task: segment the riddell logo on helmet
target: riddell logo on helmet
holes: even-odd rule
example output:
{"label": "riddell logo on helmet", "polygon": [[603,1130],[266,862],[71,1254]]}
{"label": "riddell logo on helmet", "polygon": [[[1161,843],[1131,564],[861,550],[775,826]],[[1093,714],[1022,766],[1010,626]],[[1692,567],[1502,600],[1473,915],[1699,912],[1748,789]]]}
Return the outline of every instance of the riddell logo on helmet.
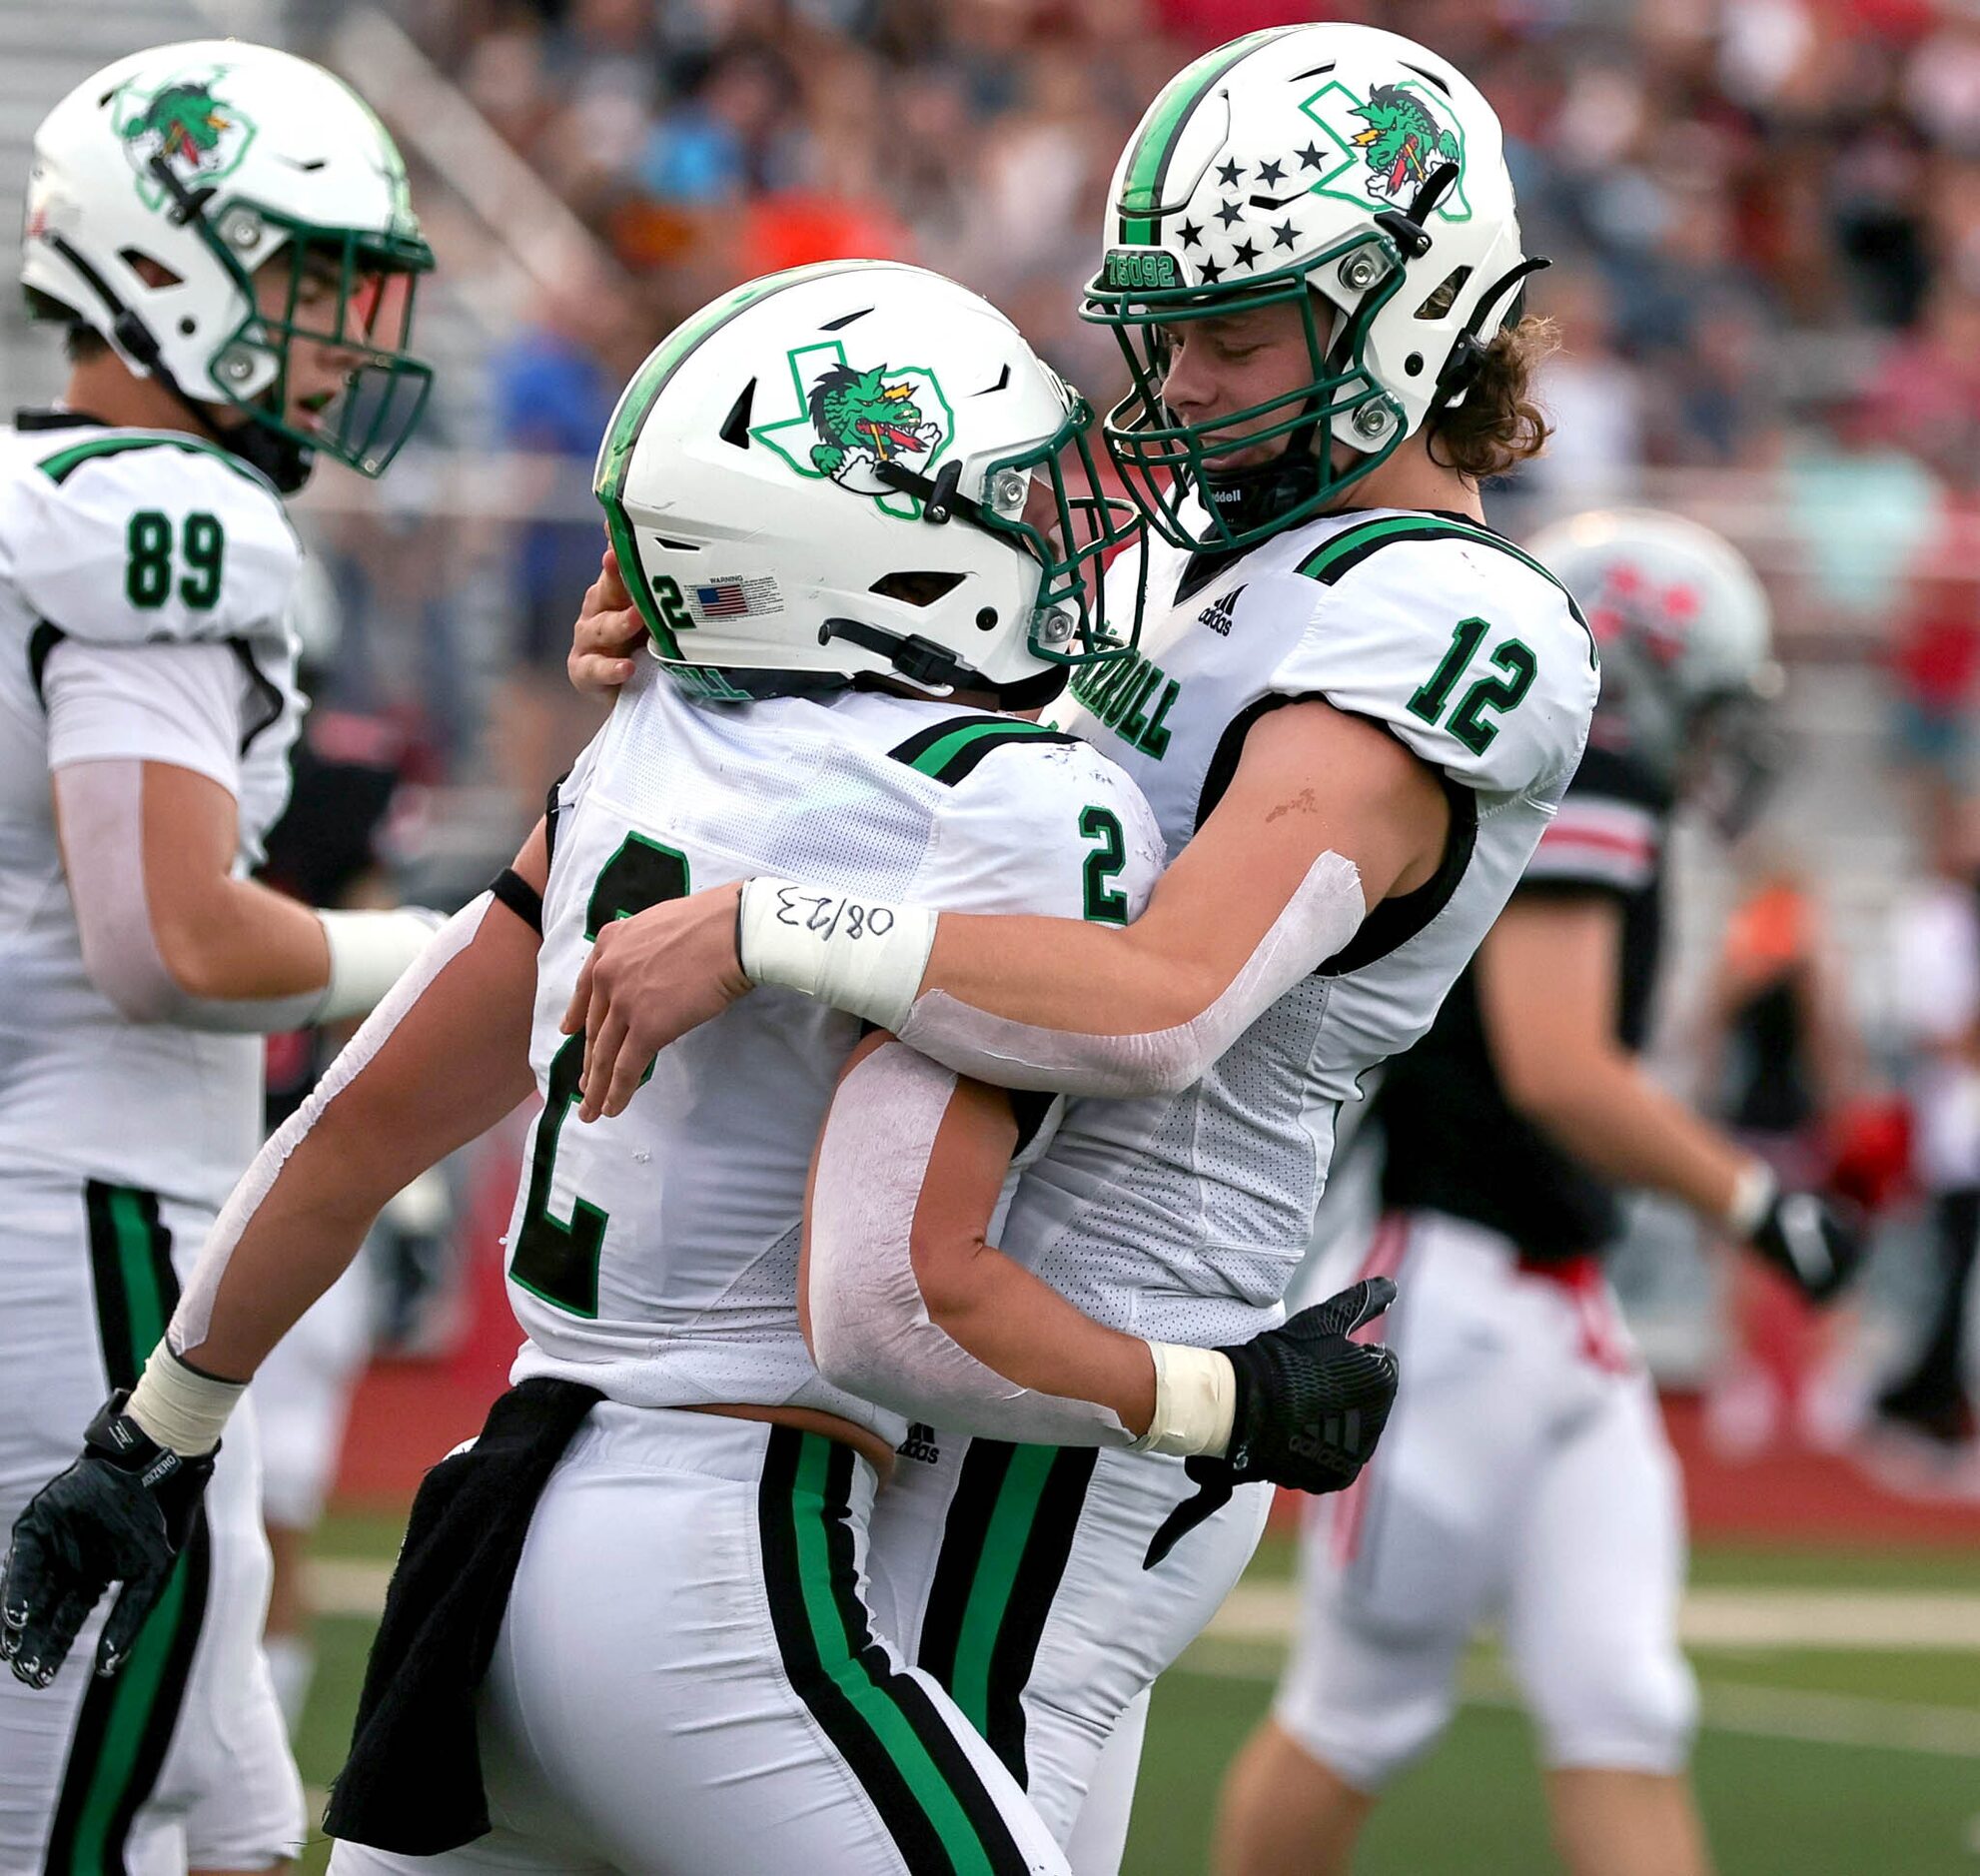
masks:
{"label": "riddell logo on helmet", "polygon": [[209,185],[236,170],[257,134],[252,119],[216,95],[228,69],[216,66],[200,74],[171,78],[147,90],[136,80],[119,92],[112,122],[135,173],[137,192],[149,208],[160,208],[167,193],[152,169],[154,159],[162,159],[188,187]]}
{"label": "riddell logo on helmet", "polygon": [[1419,189],[1443,163],[1457,164],[1460,176],[1432,211],[1444,222],[1467,222],[1473,213],[1465,192],[1466,153],[1463,131],[1445,100],[1414,79],[1372,86],[1365,100],[1334,79],[1301,103],[1302,111],[1320,125],[1339,150],[1341,160],[1330,168],[1321,152],[1311,147],[1301,157],[1306,166],[1322,168],[1313,190],[1362,207],[1409,206]]}
{"label": "riddell logo on helmet", "polygon": [[800,414],[749,430],[749,436],[779,454],[800,475],[827,478],[855,492],[872,496],[883,511],[905,518],[918,518],[921,504],[876,473],[883,466],[900,465],[928,476],[953,436],[953,414],[933,373],[923,367],[880,364],[864,369],[851,365],[837,341],[795,348],[787,355],[791,383]]}

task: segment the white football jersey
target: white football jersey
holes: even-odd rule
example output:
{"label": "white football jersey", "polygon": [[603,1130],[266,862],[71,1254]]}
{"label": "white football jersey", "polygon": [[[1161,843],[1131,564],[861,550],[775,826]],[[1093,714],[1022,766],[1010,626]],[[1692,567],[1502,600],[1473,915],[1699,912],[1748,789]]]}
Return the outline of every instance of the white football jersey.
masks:
{"label": "white football jersey", "polygon": [[[0,431],[0,1171],[65,1172],[217,1207],[261,1139],[262,1039],[129,1023],[87,977],[54,825],[50,768],[77,759],[143,759],[195,767],[228,785],[239,803],[241,866],[250,865],[289,794],[289,748],[301,717],[293,641],[285,621],[302,554],[273,485],[235,458],[188,435],[118,430],[55,414]],[[122,708],[98,693],[68,736],[48,708],[69,673],[148,647],[136,662],[166,679],[174,646],[208,673],[225,656],[227,700],[239,720],[200,728],[173,721],[168,684]]]}
{"label": "white football jersey", "polygon": [[809,1160],[842,1064],[863,1030],[859,1020],[784,989],[759,989],[664,1050],[623,1114],[586,1125],[572,1118],[583,1043],[558,1027],[593,936],[608,920],[709,885],[770,873],[842,891],[961,910],[1126,920],[1140,910],[1163,863],[1160,829],[1131,781],[1084,742],[1041,725],[863,690],[736,705],[692,702],[651,665],[622,692],[607,723],[558,791],[530,1051],[544,1110],[531,1133],[507,1242],[509,1298],[526,1336],[513,1378],[547,1373],[583,1381],[624,1405],[785,1404],[829,1410],[899,1440],[906,1422],[821,1382],[803,1346],[796,1314],[798,1248]]}
{"label": "white football jersey", "polygon": [[1209,1344],[1242,1340],[1270,1321],[1305,1250],[1332,1154],[1336,1115],[1368,1068],[1411,1046],[1423,1033],[1516,883],[1579,760],[1598,685],[1593,640],[1564,588],[1510,542],[1462,516],[1366,509],[1321,518],[1224,563],[1181,596],[1189,556],[1151,544],[1150,607],[1137,657],[1085,671],[1055,718],[1112,757],[1138,782],[1158,817],[1171,858],[1185,846],[1231,780],[1249,726],[1276,704],[1315,696],[1382,725],[1446,777],[1453,821],[1445,866],[1421,890],[1375,907],[1350,945],[1260,1018],[1195,1087],[1175,1097],[1072,1103],[1045,1159],[1029,1170],[1012,1204],[1006,1244],[1096,1319],[1143,1335]]}

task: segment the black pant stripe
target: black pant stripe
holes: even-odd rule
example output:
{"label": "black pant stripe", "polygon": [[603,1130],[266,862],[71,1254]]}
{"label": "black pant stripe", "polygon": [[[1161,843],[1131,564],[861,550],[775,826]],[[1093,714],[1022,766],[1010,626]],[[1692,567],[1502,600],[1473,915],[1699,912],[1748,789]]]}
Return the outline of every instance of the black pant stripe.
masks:
{"label": "black pant stripe", "polygon": [[1055,1458],[1032,1525],[992,1655],[987,1740],[1020,1782],[1028,1788],[1023,1697],[1070,1557],[1086,1495],[1097,1462],[1098,1448],[1062,1448]]}

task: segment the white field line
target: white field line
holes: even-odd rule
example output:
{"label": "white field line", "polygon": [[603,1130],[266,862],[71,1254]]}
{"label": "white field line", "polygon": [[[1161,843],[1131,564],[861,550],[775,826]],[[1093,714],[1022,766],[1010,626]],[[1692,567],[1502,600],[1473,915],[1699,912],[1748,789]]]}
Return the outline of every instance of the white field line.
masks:
{"label": "white field line", "polygon": [[[1980,1710],[1805,1690],[1785,1689],[1700,1677],[1701,1726],[1713,1731],[1854,1748],[1879,1748],[1980,1761]],[[1271,1684],[1278,1680],[1278,1658],[1254,1643],[1232,1643],[1207,1637],[1190,1647],[1172,1673]],[[1468,1705],[1514,1709],[1521,1703],[1502,1675],[1484,1663],[1468,1666],[1461,1680],[1462,1697]]]}
{"label": "white field line", "polygon": [[[1980,1652],[1980,1594],[1944,1592],[1700,1588],[1685,1595],[1679,1631],[1685,1644],[1705,1648]],[[1287,1643],[1298,1612],[1298,1586],[1290,1581],[1239,1583],[1206,1631],[1206,1637],[1224,1641]],[[308,1567],[312,1604],[326,1614],[353,1617],[378,1616],[392,1566],[385,1561],[317,1557]]]}
{"label": "white field line", "polygon": [[[1688,1645],[1707,1648],[1779,1649],[1797,1648],[1980,1652],[1980,1593],[1906,1591],[1697,1588],[1686,1594],[1680,1614],[1680,1637]],[[1294,1582],[1239,1583],[1206,1632],[1223,1639],[1286,1642],[1297,1617],[1299,1590]]]}
{"label": "white field line", "polygon": [[[1704,1648],[1790,1649],[1980,1650],[1980,1596],[1951,1593],[1711,1589],[1692,1591],[1685,1600],[1681,1627],[1686,1641]],[[1716,1731],[1852,1747],[1889,1749],[1980,1760],[1980,1709],[1901,1702],[1816,1691],[1784,1689],[1706,1678],[1701,1686],[1702,1724]],[[1295,1584],[1240,1584],[1177,1670],[1217,1678],[1273,1682],[1298,1604]],[[327,1615],[377,1618],[392,1565],[381,1561],[318,1557],[308,1567],[313,1606]],[[1477,1666],[1467,1669],[1463,1691],[1468,1703],[1496,1707],[1517,1704],[1502,1674]]]}

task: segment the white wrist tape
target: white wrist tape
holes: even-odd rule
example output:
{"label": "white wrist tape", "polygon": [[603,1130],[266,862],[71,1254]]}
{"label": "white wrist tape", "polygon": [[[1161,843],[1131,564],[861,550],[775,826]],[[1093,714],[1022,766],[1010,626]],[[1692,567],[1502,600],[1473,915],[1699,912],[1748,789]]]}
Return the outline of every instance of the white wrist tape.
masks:
{"label": "white wrist tape", "polygon": [[934,939],[937,913],[924,907],[900,905],[771,877],[759,877],[743,883],[738,932],[739,962],[753,984],[789,987],[892,1032],[899,1029],[913,1005]]}
{"label": "white wrist tape", "polygon": [[1724,1222],[1729,1233],[1736,1239],[1742,1241],[1749,1239],[1762,1223],[1778,1192],[1778,1182],[1772,1171],[1762,1162],[1755,1160],[1747,1162],[1738,1175],[1732,1198],[1725,1211]]}
{"label": "white wrist tape", "polygon": [[1230,1358],[1217,1351],[1150,1341],[1156,1380],[1154,1411],[1148,1429],[1132,1443],[1131,1449],[1186,1456],[1200,1454],[1222,1455],[1228,1449],[1234,1418],[1236,1397],[1235,1374]]}
{"label": "white wrist tape", "polygon": [[318,911],[330,950],[330,977],[312,1019],[325,1025],[364,1016],[379,1004],[445,921],[442,915],[424,908],[404,907],[387,910]]}
{"label": "white wrist tape", "polygon": [[198,1374],[175,1357],[162,1341],[153,1351],[123,1409],[154,1442],[186,1458],[210,1453],[221,1438],[227,1419],[247,1389],[247,1383],[229,1383]]}

